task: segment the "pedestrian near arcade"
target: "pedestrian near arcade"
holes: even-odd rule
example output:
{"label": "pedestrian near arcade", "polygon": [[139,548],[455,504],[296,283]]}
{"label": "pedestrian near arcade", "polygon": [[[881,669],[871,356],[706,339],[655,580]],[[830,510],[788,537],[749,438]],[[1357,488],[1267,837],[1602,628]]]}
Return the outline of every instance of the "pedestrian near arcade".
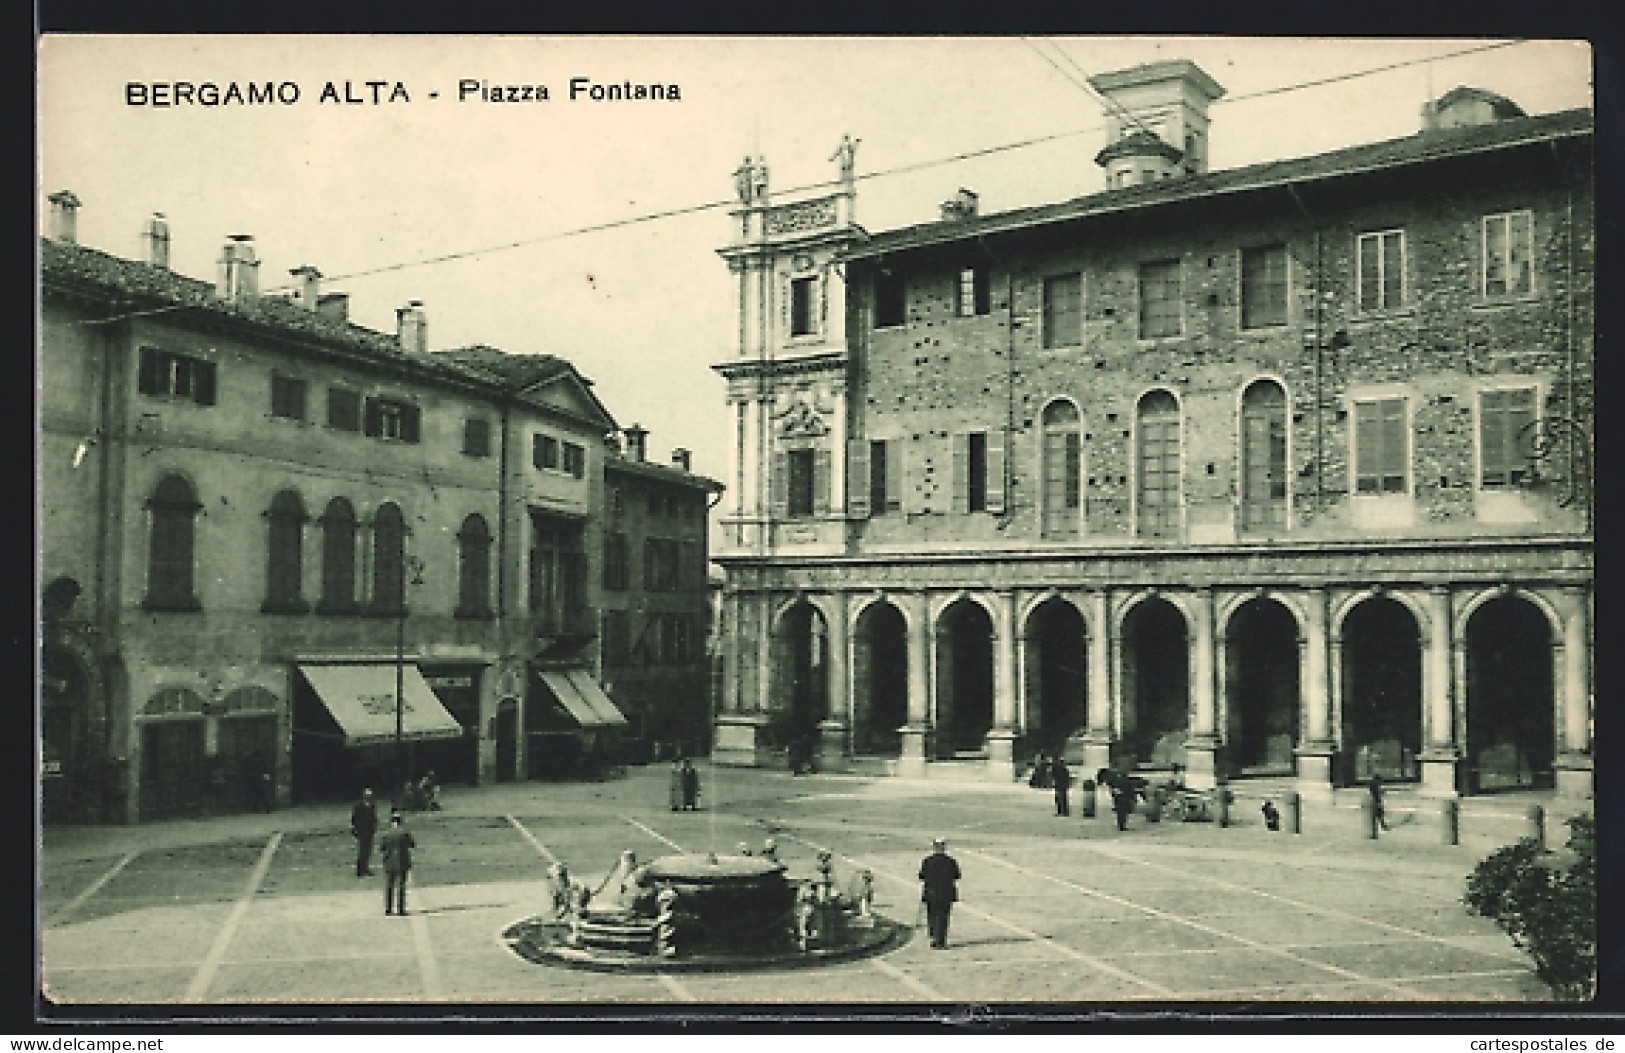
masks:
{"label": "pedestrian near arcade", "polygon": [[1271,800],[1265,800],[1261,808],[1266,828],[1270,831],[1280,831],[1281,814]]}
{"label": "pedestrian near arcade", "polygon": [[372,875],[370,865],[378,821],[372,789],[364,788],[359,799],[353,807],[350,820],[350,830],[356,842],[356,876],[360,877]]}
{"label": "pedestrian near arcade", "polygon": [[1111,791],[1118,831],[1126,831],[1128,819],[1134,810],[1137,793],[1132,785],[1126,778],[1112,783]]}
{"label": "pedestrian near arcade", "polygon": [[1384,788],[1380,774],[1373,772],[1369,785],[1369,790],[1375,823],[1382,831],[1389,831],[1385,816]]}
{"label": "pedestrian near arcade", "polygon": [[682,805],[682,810],[697,810],[700,791],[700,779],[699,774],[690,760],[685,757],[682,762],[680,774]]}
{"label": "pedestrian near arcade", "polygon": [[951,907],[957,899],[957,882],[962,875],[956,860],[947,854],[945,838],[937,837],[933,842],[933,851],[923,859],[919,872],[919,878],[922,883],[922,900],[927,916],[930,945],[933,949],[946,949]]}
{"label": "pedestrian near arcade", "polygon": [[679,811],[685,807],[685,793],[683,763],[679,760],[674,760],[672,766],[669,777],[668,794],[669,807],[671,811]]}
{"label": "pedestrian near arcade", "polygon": [[1051,766],[1051,776],[1054,788],[1055,814],[1062,817],[1069,816],[1069,789],[1072,781],[1070,772],[1063,758],[1058,755]]}
{"label": "pedestrian near arcade", "polygon": [[403,817],[399,811],[394,811],[391,816],[389,829],[380,837],[380,847],[385,873],[385,914],[406,915],[406,886],[412,863],[412,852],[416,846],[415,837],[405,828]]}

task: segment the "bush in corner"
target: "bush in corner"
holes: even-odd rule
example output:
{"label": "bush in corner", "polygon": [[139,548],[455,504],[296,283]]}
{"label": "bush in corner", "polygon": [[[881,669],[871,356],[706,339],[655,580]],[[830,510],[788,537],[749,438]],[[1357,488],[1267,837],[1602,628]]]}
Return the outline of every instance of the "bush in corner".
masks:
{"label": "bush in corner", "polygon": [[1463,902],[1476,914],[1493,919],[1510,937],[1514,945],[1527,952],[1535,962],[1537,976],[1551,988],[1558,999],[1566,1001],[1588,1001],[1595,992],[1597,964],[1595,934],[1596,902],[1594,820],[1590,815],[1569,818],[1570,835],[1566,845],[1573,859],[1561,870],[1532,838],[1499,849],[1480,862],[1469,877]]}

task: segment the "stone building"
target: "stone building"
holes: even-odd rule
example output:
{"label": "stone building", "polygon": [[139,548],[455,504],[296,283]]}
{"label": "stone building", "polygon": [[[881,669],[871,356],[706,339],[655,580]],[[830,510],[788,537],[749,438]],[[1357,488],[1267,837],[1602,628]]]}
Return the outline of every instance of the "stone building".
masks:
{"label": "stone building", "polygon": [[75,243],[75,197],[61,192],[40,250],[39,445],[43,799],[48,820],[130,821],[248,808],[268,775],[278,803],[354,793],[362,781],[391,786],[399,758],[415,773],[434,768],[443,782],[484,782],[536,775],[527,747],[558,673],[578,692],[595,693],[597,565],[606,435],[617,427],[586,381],[565,361],[478,348],[428,353],[423,305],[402,307],[394,335],[351,324],[345,294],[323,290],[315,267],[298,268],[295,296],[261,294],[252,238],[228,239],[214,284],[169,269],[169,228],[160,216],[149,222],[147,260],[124,260]]}
{"label": "stone building", "polygon": [[779,202],[759,178],[741,178],[733,241],[720,251],[738,282],[738,350],[721,365],[736,433],[723,517],[726,663],[715,758],[757,764],[787,735],[818,733],[824,762],[918,774],[953,762],[1007,780],[1030,753],[1063,751],[1088,772],[1107,763],[1179,771],[1192,787],[1256,774],[1291,778],[1315,794],[1379,773],[1438,795],[1544,785],[1581,798],[1591,794],[1593,538],[1590,508],[1595,226],[1589,110],[1529,116],[1498,95],[1461,88],[1424,108],[1424,128],[1405,138],[1225,171],[1208,171],[1208,104],[1224,90],[1192,63],[1172,60],[1094,78],[1117,124],[1098,159],[1106,187],[1060,203],[986,214],[966,189],[943,205],[941,220],[872,235],[857,224],[850,151],[833,192]]}

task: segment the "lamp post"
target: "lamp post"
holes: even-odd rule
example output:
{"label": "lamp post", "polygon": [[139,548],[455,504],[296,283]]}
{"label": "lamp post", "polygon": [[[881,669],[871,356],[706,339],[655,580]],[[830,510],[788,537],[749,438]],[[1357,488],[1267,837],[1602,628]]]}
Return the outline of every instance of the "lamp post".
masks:
{"label": "lamp post", "polygon": [[415,556],[407,556],[403,562],[396,608],[397,621],[395,701],[395,778],[398,805],[404,806],[408,774],[404,750],[404,631],[407,614],[406,598],[408,585],[422,585],[423,562]]}

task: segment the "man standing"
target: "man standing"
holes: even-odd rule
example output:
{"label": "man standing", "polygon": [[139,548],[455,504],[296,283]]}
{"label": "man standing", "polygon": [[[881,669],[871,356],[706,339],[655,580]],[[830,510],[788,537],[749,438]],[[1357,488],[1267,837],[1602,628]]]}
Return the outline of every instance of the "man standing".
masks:
{"label": "man standing", "polygon": [[951,906],[957,899],[957,881],[962,875],[955,859],[947,854],[945,838],[934,838],[932,853],[924,858],[919,870],[919,878],[922,882],[922,900],[926,908],[931,948],[946,949]]}
{"label": "man standing", "polygon": [[1053,781],[1056,815],[1064,817],[1069,815],[1069,788],[1071,784],[1071,777],[1070,772],[1063,758],[1059,754],[1053,763],[1051,773]]}
{"label": "man standing", "polygon": [[1377,826],[1384,831],[1389,830],[1385,817],[1385,807],[1383,785],[1381,775],[1373,771],[1369,785],[1369,790],[1374,820]]}
{"label": "man standing", "polygon": [[1125,776],[1112,784],[1111,790],[1118,831],[1127,830],[1127,822],[1135,807],[1137,793],[1131,782]]}
{"label": "man standing", "polygon": [[413,836],[404,826],[402,815],[397,811],[391,814],[391,826],[380,839],[380,849],[383,856],[386,880],[385,889],[385,914],[406,915],[406,886],[411,864],[411,854],[416,845]]}
{"label": "man standing", "polygon": [[357,843],[356,874],[359,877],[371,875],[370,862],[377,825],[377,815],[371,788],[364,788],[360,799],[353,807],[350,822],[351,832]]}

